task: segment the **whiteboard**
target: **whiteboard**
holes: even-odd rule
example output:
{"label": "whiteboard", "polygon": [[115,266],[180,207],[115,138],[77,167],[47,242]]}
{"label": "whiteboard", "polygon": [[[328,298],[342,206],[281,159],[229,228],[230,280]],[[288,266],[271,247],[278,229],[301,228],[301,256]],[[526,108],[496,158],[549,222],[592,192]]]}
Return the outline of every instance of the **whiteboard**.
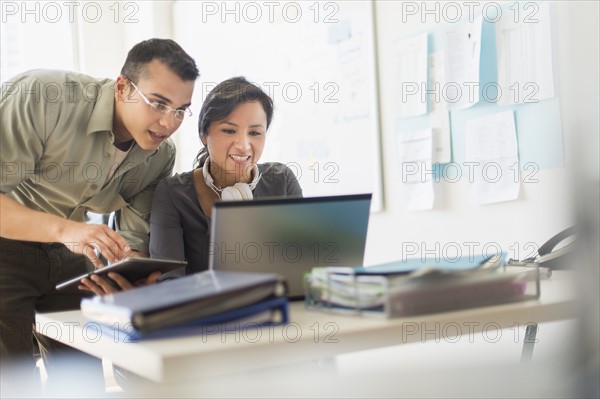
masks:
{"label": "whiteboard", "polygon": [[373,6],[371,1],[324,2],[198,2],[178,1],[173,4],[174,38],[198,63],[201,75],[196,85],[192,106],[195,116],[186,121],[175,138],[178,143],[178,169],[189,170],[193,159],[200,146],[197,134],[197,114],[206,95],[217,83],[234,76],[243,76],[257,84],[274,99],[275,111],[261,162],[276,161],[289,165],[299,180],[305,196],[316,196],[373,193],[372,211],[379,211],[383,208],[377,84],[375,64]]}

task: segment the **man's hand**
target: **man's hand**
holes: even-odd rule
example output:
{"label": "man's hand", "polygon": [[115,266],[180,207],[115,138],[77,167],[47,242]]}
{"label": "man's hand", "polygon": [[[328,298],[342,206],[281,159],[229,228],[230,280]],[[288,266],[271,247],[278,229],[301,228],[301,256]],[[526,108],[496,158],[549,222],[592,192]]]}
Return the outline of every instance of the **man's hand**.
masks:
{"label": "man's hand", "polygon": [[89,224],[65,220],[62,227],[61,225],[59,241],[65,244],[71,251],[88,257],[96,268],[102,268],[104,265],[98,257],[95,251],[96,250],[110,262],[113,263],[126,258],[132,256],[133,252],[127,242],[117,233],[105,225],[99,224]]}
{"label": "man's hand", "polygon": [[158,278],[161,276],[161,272],[157,271],[150,274],[145,278],[139,280],[133,284],[118,273],[111,272],[107,274],[112,282],[98,275],[93,275],[89,278],[82,279],[81,284],[77,287],[81,290],[90,291],[98,295],[103,295],[132,289],[136,287],[153,284],[157,282]]}
{"label": "man's hand", "polygon": [[[67,220],[58,216],[30,209],[3,194],[0,194],[0,236],[8,239],[39,242],[58,242],[62,243],[73,252],[87,256],[97,269],[103,266],[94,250],[97,249],[109,262],[115,262],[129,257],[132,251],[130,247],[122,237],[107,226],[98,224],[89,224]],[[35,228],[35,226],[44,226],[44,228]]]}

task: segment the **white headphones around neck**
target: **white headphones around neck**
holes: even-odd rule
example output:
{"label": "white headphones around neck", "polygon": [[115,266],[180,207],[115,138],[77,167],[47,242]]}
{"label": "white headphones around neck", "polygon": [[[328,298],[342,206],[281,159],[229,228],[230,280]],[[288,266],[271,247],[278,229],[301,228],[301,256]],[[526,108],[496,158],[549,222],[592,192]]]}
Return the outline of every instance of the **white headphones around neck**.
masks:
{"label": "white headphones around neck", "polygon": [[255,164],[253,168],[253,173],[254,177],[251,183],[244,183],[240,182],[235,184],[235,185],[223,188],[218,187],[214,184],[214,180],[209,171],[210,158],[208,156],[204,163],[202,170],[205,183],[224,201],[237,200],[253,200],[253,192],[260,179],[261,175],[257,165]]}

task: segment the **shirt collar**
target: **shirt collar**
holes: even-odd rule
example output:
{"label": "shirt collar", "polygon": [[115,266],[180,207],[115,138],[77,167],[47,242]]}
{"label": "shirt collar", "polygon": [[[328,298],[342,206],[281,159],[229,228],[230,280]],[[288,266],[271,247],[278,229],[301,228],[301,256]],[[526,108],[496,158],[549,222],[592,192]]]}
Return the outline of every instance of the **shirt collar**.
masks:
{"label": "shirt collar", "polygon": [[114,136],[112,133],[114,110],[115,81],[109,80],[101,86],[90,118],[87,127],[87,134],[99,132],[111,132],[111,140],[114,141]]}
{"label": "shirt collar", "polygon": [[[110,80],[101,86],[99,94],[96,98],[96,102],[87,126],[87,135],[100,132],[106,132],[109,134],[111,142],[114,143],[114,135],[112,131],[113,126],[114,110],[115,104],[114,102],[116,81]],[[136,153],[140,152],[145,157],[155,154],[158,150],[142,150],[135,142],[130,152]]]}

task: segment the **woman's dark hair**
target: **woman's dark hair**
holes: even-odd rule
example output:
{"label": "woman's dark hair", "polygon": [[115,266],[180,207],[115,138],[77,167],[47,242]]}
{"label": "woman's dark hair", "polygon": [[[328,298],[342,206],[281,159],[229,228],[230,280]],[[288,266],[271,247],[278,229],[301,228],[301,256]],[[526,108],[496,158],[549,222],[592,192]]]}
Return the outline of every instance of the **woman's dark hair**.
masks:
{"label": "woman's dark hair", "polygon": [[[261,105],[267,117],[267,130],[271,124],[273,113],[273,101],[261,88],[254,84],[249,82],[245,77],[235,77],[226,80],[220,83],[211,90],[204,101],[199,116],[198,129],[200,137],[206,136],[210,125],[213,121],[224,120],[240,104],[248,102],[259,102]],[[202,166],[208,154],[208,150],[204,146],[197,155],[194,164],[195,167]]]}
{"label": "woman's dark hair", "polygon": [[141,76],[144,74],[146,65],[155,59],[162,62],[180,78],[184,81],[196,80],[199,75],[199,71],[194,60],[174,41],[170,39],[157,39],[155,38],[143,41],[137,44],[129,51],[125,62],[121,70],[121,75],[125,76],[134,82],[138,82]]}

